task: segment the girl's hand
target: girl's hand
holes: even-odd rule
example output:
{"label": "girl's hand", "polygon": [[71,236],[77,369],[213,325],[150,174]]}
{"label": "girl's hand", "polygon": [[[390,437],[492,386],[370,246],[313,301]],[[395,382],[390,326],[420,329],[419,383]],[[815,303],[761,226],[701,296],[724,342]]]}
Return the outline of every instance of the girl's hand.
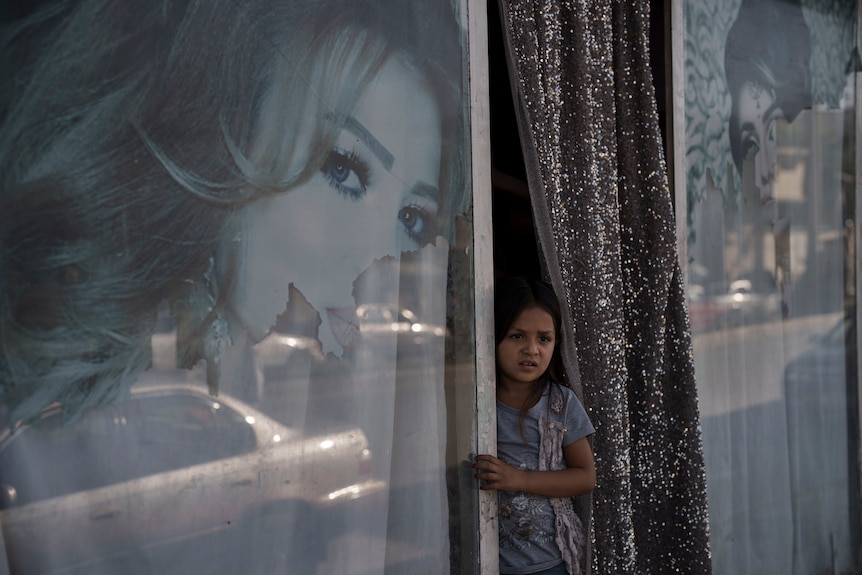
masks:
{"label": "girl's hand", "polygon": [[484,454],[476,456],[476,462],[471,466],[481,472],[475,474],[475,477],[483,482],[480,486],[480,489],[487,490],[497,490],[518,492],[523,490],[523,476],[525,472],[518,469],[491,455]]}
{"label": "girl's hand", "polygon": [[529,493],[551,497],[570,497],[584,494],[594,490],[596,475],[593,454],[587,438],[583,438],[562,448],[567,469],[548,471],[527,471],[516,468],[493,456],[484,454],[477,456],[473,468],[479,470],[475,477],[484,482],[479,488],[487,490],[498,490]]}

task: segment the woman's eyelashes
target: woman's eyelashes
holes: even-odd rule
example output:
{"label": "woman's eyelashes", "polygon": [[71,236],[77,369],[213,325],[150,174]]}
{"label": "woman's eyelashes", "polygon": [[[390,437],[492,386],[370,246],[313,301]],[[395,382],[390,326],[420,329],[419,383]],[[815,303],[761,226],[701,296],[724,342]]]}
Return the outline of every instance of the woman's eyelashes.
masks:
{"label": "woman's eyelashes", "polygon": [[[776,145],[776,125],[779,119],[784,119],[783,113],[778,109],[768,116],[763,118],[765,128],[763,136],[765,146],[772,146]],[[743,157],[747,157],[750,153],[755,155],[761,151],[761,143],[758,134],[752,130],[751,132],[747,131],[743,132],[742,137],[742,145]]]}
{"label": "woman's eyelashes", "polygon": [[743,157],[747,157],[750,155],[755,155],[760,152],[760,147],[755,137],[748,137],[743,141],[743,145],[742,149],[743,153]]}
{"label": "woman's eyelashes", "polygon": [[398,215],[399,221],[404,228],[408,236],[415,242],[421,246],[433,241],[436,236],[436,210],[431,210],[418,204],[414,203],[405,206],[400,209]]}
{"label": "woman's eyelashes", "polygon": [[338,148],[332,148],[328,154],[320,170],[332,187],[340,194],[349,199],[358,200],[364,196],[368,188],[370,177],[370,169],[367,163],[357,154],[353,151],[348,151]]}
{"label": "woman's eyelashes", "polygon": [[[372,185],[371,178],[373,170],[357,151],[350,151],[334,146],[329,152],[320,169],[328,184],[344,197],[356,202],[365,197]],[[433,242],[437,233],[437,201],[426,199],[421,194],[417,195],[410,193],[405,205],[398,210],[397,218],[408,238],[420,246]]]}

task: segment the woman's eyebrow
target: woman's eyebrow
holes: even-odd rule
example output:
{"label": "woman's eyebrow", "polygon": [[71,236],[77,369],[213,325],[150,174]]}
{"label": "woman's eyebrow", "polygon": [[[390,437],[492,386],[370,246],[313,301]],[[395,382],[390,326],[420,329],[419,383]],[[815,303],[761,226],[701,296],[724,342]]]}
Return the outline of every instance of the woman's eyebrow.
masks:
{"label": "woman's eyebrow", "polygon": [[410,194],[426,198],[438,204],[440,203],[440,192],[438,188],[422,181],[417,181],[410,190]]}
{"label": "woman's eyebrow", "polygon": [[351,116],[340,114],[333,117],[336,124],[341,125],[349,132],[356,136],[376,156],[386,170],[390,172],[394,161],[394,157],[392,153],[382,145],[370,131],[360,122]]}
{"label": "woman's eyebrow", "polygon": [[[772,116],[779,114],[783,117],[783,111],[780,106],[780,103],[776,101],[771,104],[760,116],[764,124],[769,122],[772,118]],[[754,122],[748,121],[740,125],[740,132],[749,131],[756,131],[755,129]]]}
{"label": "woman's eyebrow", "polygon": [[767,108],[762,115],[762,117],[765,122],[772,118],[778,111],[783,117],[783,112],[780,107],[780,103],[776,100],[769,106]]}
{"label": "woman's eyebrow", "polygon": [[[781,117],[784,117],[784,113],[779,102],[772,102],[760,116],[761,120],[764,124],[768,122],[774,114],[781,114]],[[750,132],[755,132],[757,131],[754,126],[754,122],[748,122],[740,123],[739,132],[741,134],[747,131]]]}

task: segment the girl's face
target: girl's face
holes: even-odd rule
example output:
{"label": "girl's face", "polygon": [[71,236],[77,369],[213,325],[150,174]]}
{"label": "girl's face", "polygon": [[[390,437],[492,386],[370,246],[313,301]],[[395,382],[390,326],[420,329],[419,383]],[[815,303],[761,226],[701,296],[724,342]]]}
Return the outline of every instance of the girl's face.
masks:
{"label": "girl's face", "polygon": [[376,260],[385,256],[398,257],[403,251],[414,250],[435,240],[437,214],[442,203],[439,179],[441,156],[441,117],[436,102],[419,72],[398,58],[391,58],[345,118],[331,118],[343,122],[323,164],[309,180],[287,192],[259,200],[246,208],[240,267],[231,306],[236,318],[256,341],[268,334],[278,315],[284,313],[291,283],[319,313],[322,320],[319,336],[324,350],[339,353],[357,329],[352,282]]}
{"label": "girl's face", "polygon": [[531,385],[547,371],[555,348],[557,335],[555,331],[553,318],[547,311],[539,307],[534,306],[527,308],[518,315],[497,347],[496,356],[499,378],[498,385],[509,386],[523,384]]}
{"label": "girl's face", "polygon": [[777,105],[773,91],[757,82],[744,83],[738,95],[738,120],[740,128],[740,142],[743,159],[753,155],[754,169],[754,186],[759,192],[761,205],[767,205],[776,199],[773,190],[778,151],[778,145],[776,137],[776,123],[784,117],[783,110]]}

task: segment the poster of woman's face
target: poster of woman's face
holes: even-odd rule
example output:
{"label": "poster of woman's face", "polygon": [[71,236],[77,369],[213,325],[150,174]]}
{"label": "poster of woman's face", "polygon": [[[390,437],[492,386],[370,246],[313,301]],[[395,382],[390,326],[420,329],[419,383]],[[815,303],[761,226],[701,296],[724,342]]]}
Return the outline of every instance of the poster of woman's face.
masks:
{"label": "poster of woman's face", "polygon": [[178,325],[180,363],[190,368],[200,360],[210,361],[210,384],[217,385],[220,347],[240,337],[255,344],[287,325],[321,354],[342,357],[360,336],[358,309],[362,303],[398,305],[380,298],[398,285],[362,289],[353,283],[377,263],[428,247],[447,248],[455,214],[465,210],[461,32],[453,8],[418,2],[224,2],[224,6],[189,2],[142,6],[93,1],[73,7],[51,2],[10,24],[6,40],[12,78],[3,100],[4,207],[3,264],[7,279],[3,301],[3,342],[18,358],[2,361],[3,397],[15,414],[29,417],[56,399],[85,405],[124,390],[114,382],[119,371],[137,372],[149,361],[141,350],[154,328],[159,306],[166,306]]}
{"label": "poster of woman's face", "polygon": [[[377,260],[422,248],[437,241],[438,214],[443,210],[440,177],[443,138],[440,107],[422,75],[412,65],[396,57],[386,62],[344,119],[318,172],[287,193],[263,198],[244,210],[243,254],[229,306],[236,323],[259,340],[269,333],[289,298],[288,286],[293,285],[322,317],[318,335],[324,352],[340,354],[359,332],[352,282]],[[283,103],[272,102],[274,115]]]}
{"label": "poster of woman's face", "polygon": [[[0,30],[4,82],[0,94],[0,424],[23,436],[11,449],[0,439],[0,477],[10,510],[86,487],[38,488],[37,475],[64,475],[64,469],[50,470],[30,437],[56,409],[63,433],[37,444],[47,449],[69,439],[110,411],[117,438],[126,436],[143,410],[118,413],[153,393],[153,384],[172,397],[190,385],[206,406],[185,411],[179,398],[156,411],[166,431],[174,414],[187,426],[214,425],[228,411],[283,443],[303,447],[297,459],[260,471],[256,480],[296,468],[301,475],[278,479],[309,502],[352,500],[382,489],[384,501],[371,511],[350,511],[337,522],[342,527],[373,527],[385,543],[387,528],[421,540],[436,550],[427,557],[447,565],[445,447],[435,439],[445,436],[444,352],[453,335],[448,319],[456,218],[469,222],[470,199],[465,27],[460,2],[409,0],[191,0],[173,2],[122,0],[10,3]],[[7,548],[24,562],[44,552],[48,567],[104,559],[87,555],[102,544],[116,551],[123,545],[90,534],[74,546],[60,543],[72,528],[57,526],[54,551],[29,546],[14,512],[3,520]],[[251,431],[209,431],[185,465],[217,457]],[[391,485],[429,505],[428,525],[415,525],[405,512],[386,512]],[[290,514],[289,519],[328,542],[333,521]],[[100,470],[95,444],[75,461],[54,457],[79,469]],[[331,434],[315,443],[302,443],[312,428]],[[123,461],[143,447],[141,441],[114,454]],[[152,542],[139,533],[124,545],[144,548]],[[338,452],[323,465],[319,450]],[[375,550],[375,558],[392,560],[392,552]],[[308,573],[320,556],[309,551]],[[349,536],[345,548],[363,547]],[[204,517],[201,505],[189,515]],[[302,564],[288,553],[287,564]]]}
{"label": "poster of woman's face", "polygon": [[[811,177],[801,151],[825,135],[811,133],[813,118],[823,111],[831,118],[853,106],[845,91],[854,60],[854,2],[786,0],[735,0],[708,6],[686,4],[686,199],[688,252],[693,263],[691,280],[697,299],[735,295],[734,282],[747,282],[748,289],[761,294],[776,293],[778,309],[785,317],[791,313],[794,285],[806,274],[805,254],[790,245],[800,241],[813,210],[802,208],[816,187],[827,188],[819,202],[840,202],[841,191],[833,191],[831,182],[822,186],[799,180]],[[820,124],[827,138],[841,140],[833,128]],[[710,317],[717,311],[696,301],[695,307]]]}
{"label": "poster of woman's face", "polygon": [[741,173],[743,162],[751,156],[754,167],[754,185],[759,191],[761,203],[766,204],[774,200],[772,188],[777,158],[776,124],[782,121],[792,122],[801,110],[812,106],[812,98],[809,68],[811,56],[810,32],[804,18],[800,4],[791,2],[756,2],[746,1],[741,4],[725,41],[724,69],[732,104],[728,130],[733,159],[737,170]]}

